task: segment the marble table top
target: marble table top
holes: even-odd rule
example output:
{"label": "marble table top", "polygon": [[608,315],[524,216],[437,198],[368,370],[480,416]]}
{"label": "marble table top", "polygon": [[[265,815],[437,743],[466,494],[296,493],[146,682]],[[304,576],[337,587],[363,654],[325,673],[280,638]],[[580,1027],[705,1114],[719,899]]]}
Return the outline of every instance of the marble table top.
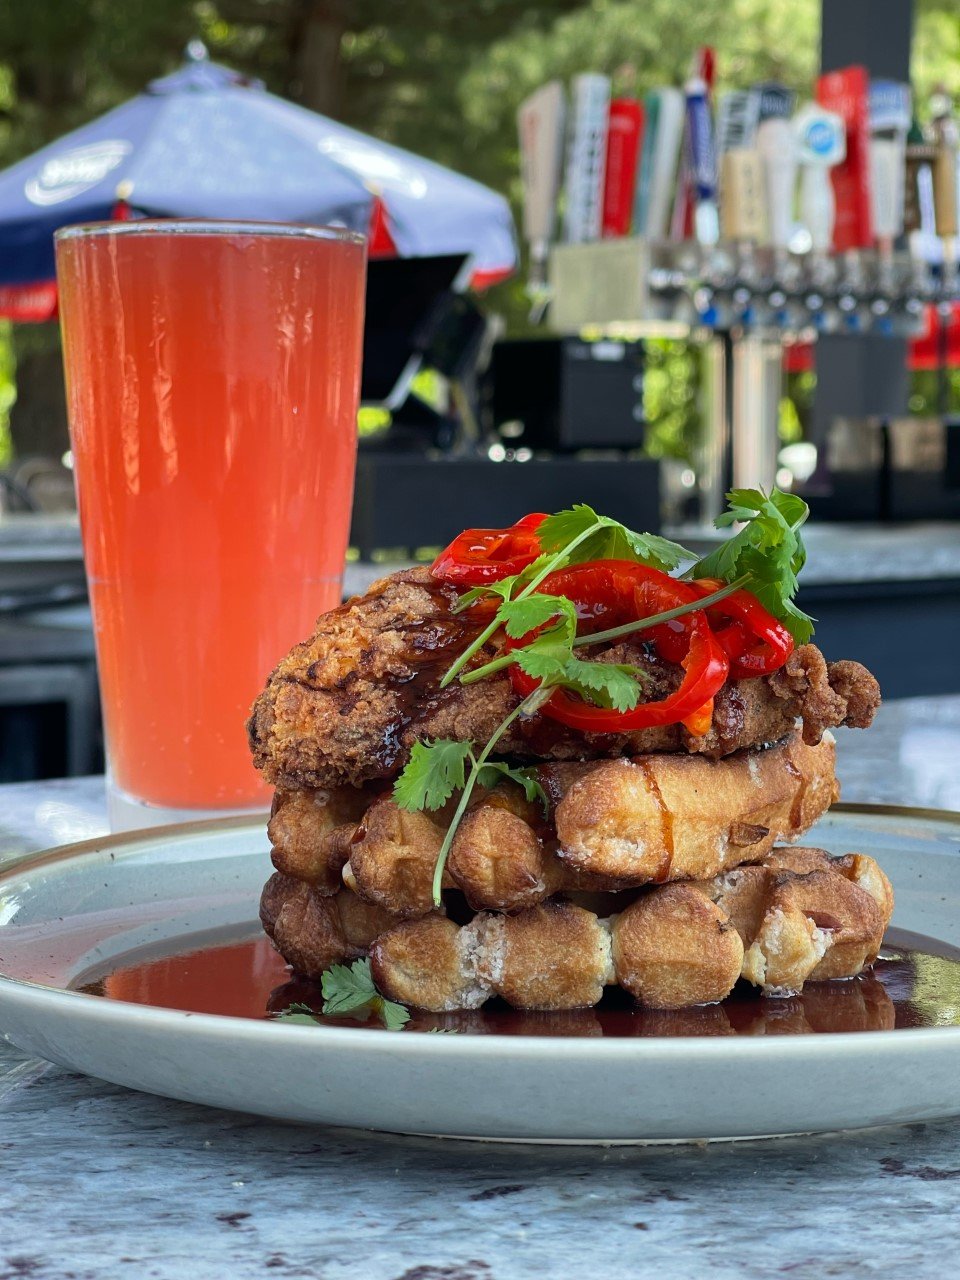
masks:
{"label": "marble table top", "polygon": [[[960,1241],[960,1121],[810,1137],[682,1147],[534,1147],[404,1138],[341,1130],[300,1128],[142,1095],[64,1072],[0,1049],[0,1280],[92,1280],[123,1276],[179,1280],[244,1280],[270,1275],[337,1280],[558,1280],[656,1277],[660,1280],[758,1280],[778,1276],[867,1280],[883,1273],[941,1280]],[[845,799],[960,809],[960,697],[890,702],[869,734],[839,733],[839,769]],[[106,831],[102,779],[0,786],[0,859]]]}

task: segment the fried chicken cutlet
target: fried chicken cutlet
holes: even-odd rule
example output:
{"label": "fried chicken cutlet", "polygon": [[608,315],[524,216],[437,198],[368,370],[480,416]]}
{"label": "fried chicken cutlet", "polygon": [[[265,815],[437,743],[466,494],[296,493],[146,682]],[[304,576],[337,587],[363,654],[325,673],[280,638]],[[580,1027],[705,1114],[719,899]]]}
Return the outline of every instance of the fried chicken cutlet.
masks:
{"label": "fried chicken cutlet", "polygon": [[[519,701],[504,671],[472,685],[453,684],[440,690],[440,680],[454,659],[479,632],[489,616],[475,610],[453,613],[459,591],[433,578],[425,566],[393,574],[319,619],[312,638],[296,646],[278,665],[255,704],[247,727],[254,762],[269,782],[291,789],[354,785],[391,778],[405,765],[415,740],[442,739],[485,741]],[[520,759],[580,760],[681,751],[713,758],[784,739],[800,722],[805,743],[817,744],[826,729],[839,726],[868,727],[881,700],[877,682],[865,667],[853,661],[827,663],[814,644],[796,648],[782,668],[763,678],[727,682],[716,696],[712,726],[707,734],[695,737],[679,724],[627,733],[580,733],[540,717],[518,721],[502,739],[497,754]],[[641,666],[650,674],[644,696],[661,699],[680,684],[680,668],[657,657],[646,644],[634,642],[593,649],[596,659]],[[475,655],[478,666],[498,655],[494,642]]]}

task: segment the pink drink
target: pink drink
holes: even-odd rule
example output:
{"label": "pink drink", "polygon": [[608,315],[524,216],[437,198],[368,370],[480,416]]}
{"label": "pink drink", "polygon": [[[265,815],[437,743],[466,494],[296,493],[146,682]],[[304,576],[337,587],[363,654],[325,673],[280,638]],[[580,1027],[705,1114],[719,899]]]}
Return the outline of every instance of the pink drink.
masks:
{"label": "pink drink", "polygon": [[364,304],[365,250],[361,237],[324,229],[205,223],[130,223],[69,230],[58,236],[57,254],[70,424],[112,782],[121,793],[148,804],[180,808],[231,808],[262,803],[268,794],[250,762],[243,722],[269,671],[322,612],[338,604],[351,513]]}

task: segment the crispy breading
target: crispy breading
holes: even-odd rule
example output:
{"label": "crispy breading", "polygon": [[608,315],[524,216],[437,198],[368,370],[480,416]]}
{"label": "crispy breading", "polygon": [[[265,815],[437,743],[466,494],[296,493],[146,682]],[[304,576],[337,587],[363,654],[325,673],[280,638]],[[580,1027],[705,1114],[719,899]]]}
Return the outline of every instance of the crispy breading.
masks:
{"label": "crispy breading", "polygon": [[[389,576],[318,620],[315,633],[280,662],[255,704],[247,727],[254,761],[268,781],[285,788],[319,788],[392,777],[404,766],[414,741],[439,738],[484,742],[518,702],[505,672],[467,686],[455,681],[443,691],[438,682],[455,657],[470,643],[490,615],[473,609],[454,615],[457,590],[433,579],[425,567]],[[500,742],[499,755],[521,759],[574,760],[679,751],[720,758],[742,748],[779,741],[801,720],[806,742],[817,742],[826,728],[844,724],[865,728],[880,702],[875,679],[858,662],[827,663],[813,645],[798,648],[781,670],[766,678],[728,682],[716,696],[712,730],[698,738],[677,725],[624,734],[579,734],[541,716],[516,723]],[[642,665],[650,676],[645,695],[659,699],[679,685],[680,669],[657,658],[640,642],[590,651],[598,659]],[[474,660],[479,664],[497,655],[496,645],[488,644]]]}

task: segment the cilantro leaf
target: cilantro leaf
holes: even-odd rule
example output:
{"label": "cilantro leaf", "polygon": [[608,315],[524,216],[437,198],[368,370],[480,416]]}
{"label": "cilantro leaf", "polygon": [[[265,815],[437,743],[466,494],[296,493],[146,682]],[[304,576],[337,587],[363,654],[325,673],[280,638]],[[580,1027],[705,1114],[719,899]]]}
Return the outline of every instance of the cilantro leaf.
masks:
{"label": "cilantro leaf", "polygon": [[639,681],[647,676],[644,671],[628,665],[584,660],[574,656],[569,644],[553,643],[547,644],[536,641],[531,646],[515,651],[517,663],[526,674],[554,686],[570,689],[596,705],[625,712],[636,706],[640,698],[641,689]]}
{"label": "cilantro leaf", "polygon": [[566,663],[571,659],[572,653],[570,644],[551,640],[542,635],[532,645],[516,650],[513,656],[523,672],[534,679],[545,680],[552,684],[561,681]]}
{"label": "cilantro leaf", "polygon": [[634,709],[640,699],[641,688],[637,675],[645,677],[646,673],[631,665],[589,661],[574,657],[567,662],[564,669],[564,683],[589,700],[607,708],[623,712]]}
{"label": "cilantro leaf", "polygon": [[813,633],[814,620],[792,603],[798,588],[797,576],[806,561],[806,553],[799,530],[810,512],[802,498],[775,489],[768,495],[761,490],[737,489],[727,494],[729,509],[716,520],[718,528],[742,522],[743,528],[688,570],[691,577],[718,578],[728,582],[749,574],[747,586],[765,608],[785,625],[798,644],[806,643]]}
{"label": "cilantro leaf", "polygon": [[366,1009],[377,1014],[387,1030],[400,1030],[410,1018],[409,1011],[402,1005],[388,1000],[378,992],[373,981],[369,959],[360,959],[349,966],[335,965],[322,973],[321,986],[324,998],[323,1015],[343,1015]]}
{"label": "cilantro leaf", "polygon": [[424,809],[435,810],[442,807],[456,791],[463,788],[466,762],[472,757],[471,743],[440,740],[414,743],[409,761],[394,784],[393,795],[398,807],[415,812]]}
{"label": "cilantro leaf", "polygon": [[334,965],[322,973],[321,987],[324,998],[323,1014],[346,1013],[370,1004],[378,995],[372,977],[368,960],[358,960],[350,966]]}
{"label": "cilantro leaf", "polygon": [[727,494],[728,508],[716,521],[717,528],[726,527],[734,523],[751,520],[769,503],[789,525],[802,525],[808,517],[809,510],[804,500],[798,496],[774,488],[768,497],[762,490],[750,489],[734,489]]}
{"label": "cilantro leaf", "polygon": [[305,1025],[318,1025],[318,1015],[306,1004],[294,1002],[287,1009],[273,1013],[270,1016],[273,1020]]}
{"label": "cilantro leaf", "polygon": [[549,802],[545,792],[538,779],[534,768],[517,768],[500,761],[488,762],[480,767],[477,778],[477,785],[488,790],[496,785],[500,778],[504,777],[520,785],[523,789],[527,800],[532,803],[538,801],[542,804],[545,813],[549,809]]}
{"label": "cilantro leaf", "polygon": [[678,544],[657,535],[637,533],[609,517],[601,516],[585,503],[547,517],[537,531],[544,552],[554,554],[561,552],[576,539],[585,535],[580,543],[568,553],[564,563],[570,564],[599,559],[627,559],[668,571],[693,558],[688,551]]}
{"label": "cilantro leaf", "polygon": [[510,638],[519,639],[557,617],[570,622],[575,629],[576,623],[575,605],[566,597],[535,593],[521,599],[505,601],[498,610],[497,618]]}
{"label": "cilantro leaf", "polygon": [[386,1000],[383,996],[377,996],[373,1002],[373,1007],[380,1017],[385,1028],[389,1031],[399,1031],[410,1019],[410,1013],[402,1004]]}

